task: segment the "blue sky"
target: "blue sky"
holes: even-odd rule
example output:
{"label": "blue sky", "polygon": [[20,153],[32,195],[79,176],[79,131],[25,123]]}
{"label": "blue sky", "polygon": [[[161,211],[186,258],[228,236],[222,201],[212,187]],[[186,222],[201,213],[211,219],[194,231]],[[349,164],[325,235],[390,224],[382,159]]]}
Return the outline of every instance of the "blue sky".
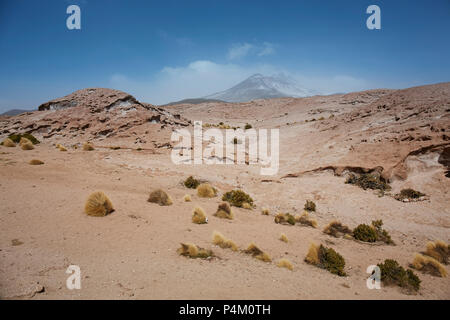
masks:
{"label": "blue sky", "polygon": [[[86,87],[107,87],[123,90],[146,102],[160,104],[179,99],[205,95],[226,89],[254,73],[270,74],[284,72],[293,76],[305,87],[325,93],[353,91],[374,88],[401,88],[418,85],[450,81],[450,0],[418,1],[391,0],[387,1],[326,1],[182,0],[151,1],[49,0],[32,1],[18,0],[1,0],[0,5],[0,111],[16,108],[31,109],[46,101]],[[368,30],[366,26],[366,7],[376,3],[381,9],[381,30]],[[66,26],[66,9],[72,3],[81,7],[81,30],[68,30]]]}

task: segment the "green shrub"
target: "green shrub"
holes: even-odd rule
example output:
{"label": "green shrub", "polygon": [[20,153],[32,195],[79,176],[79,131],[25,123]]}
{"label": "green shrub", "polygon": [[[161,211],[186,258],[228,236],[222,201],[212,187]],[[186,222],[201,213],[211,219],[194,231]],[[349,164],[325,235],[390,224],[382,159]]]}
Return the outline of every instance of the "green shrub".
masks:
{"label": "green shrub", "polygon": [[334,274],[341,276],[345,276],[346,274],[344,271],[345,263],[345,259],[338,253],[334,249],[325,247],[322,245],[320,245],[318,253],[319,257],[319,266],[325,269]]}
{"label": "green shrub", "polygon": [[228,202],[232,205],[238,207],[242,207],[243,203],[247,203],[252,206],[253,206],[253,199],[246,193],[241,190],[236,189],[225,193],[223,196],[222,200]]}
{"label": "green shrub", "polygon": [[425,194],[415,190],[411,189],[412,188],[408,188],[406,189],[402,189],[399,194],[398,194],[394,197],[398,200],[411,199],[417,199],[423,196],[425,196]]}
{"label": "green shrub", "polygon": [[364,224],[359,224],[353,231],[353,235],[355,239],[366,242],[376,242],[377,240],[377,236],[376,232],[374,228],[368,225]]}
{"label": "green shrub", "polygon": [[286,215],[286,221],[291,225],[295,225],[296,221],[294,216],[288,213]]}
{"label": "green shrub", "polygon": [[314,211],[315,213],[316,209],[316,205],[313,201],[307,200],[304,206],[304,210],[309,211],[309,212]]}
{"label": "green shrub", "polygon": [[358,176],[354,174],[350,174],[345,183],[349,184],[353,184],[358,186],[365,190],[368,189],[378,190],[383,191],[390,190],[390,186],[378,175],[377,175],[365,173]]}
{"label": "green shrub", "polygon": [[253,128],[252,127],[252,125],[251,125],[247,123],[244,128],[245,130]]}
{"label": "green shrub", "polygon": [[377,240],[385,242],[387,244],[394,244],[394,243],[389,234],[386,230],[382,229],[383,224],[382,220],[374,220],[373,222],[372,220],[372,225],[375,230],[377,236]]}
{"label": "green shrub", "polygon": [[406,270],[401,266],[399,265],[397,261],[390,259],[385,259],[384,263],[378,264],[381,272],[381,281],[388,285],[397,285],[403,288],[410,290],[416,291],[420,289],[420,284],[421,282],[417,275],[410,269]]}
{"label": "green shrub", "polygon": [[21,138],[26,138],[32,142],[34,144],[38,144],[41,142],[32,135],[28,133],[22,134],[17,133],[9,135],[9,137],[13,142],[18,143],[19,143]]}
{"label": "green shrub", "polygon": [[193,178],[193,176],[189,176],[184,182],[184,185],[188,188],[195,189],[200,185],[200,181],[196,180],[198,179]]}

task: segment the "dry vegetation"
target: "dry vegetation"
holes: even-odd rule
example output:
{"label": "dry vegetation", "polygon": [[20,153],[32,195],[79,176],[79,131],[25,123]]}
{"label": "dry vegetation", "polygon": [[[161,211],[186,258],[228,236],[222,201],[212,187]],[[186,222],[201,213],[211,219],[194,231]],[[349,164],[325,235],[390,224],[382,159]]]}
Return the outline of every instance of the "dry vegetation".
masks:
{"label": "dry vegetation", "polygon": [[225,202],[219,204],[218,208],[215,214],[213,215],[219,218],[229,219],[230,220],[234,219],[234,215],[229,204]]}
{"label": "dry vegetation", "polygon": [[202,208],[198,207],[196,207],[193,212],[192,218],[192,222],[196,224],[206,224],[208,221],[208,217],[207,219],[206,214]]}
{"label": "dry vegetation", "polygon": [[229,248],[233,251],[237,251],[238,249],[238,245],[237,247],[236,243],[229,239],[228,239],[219,232],[218,231],[214,231],[213,234],[213,244],[214,244],[222,248]]}
{"label": "dry vegetation", "polygon": [[148,199],[148,202],[160,204],[158,205],[162,206],[168,206],[173,204],[173,202],[171,198],[165,191],[161,189],[158,189],[151,192]]}
{"label": "dry vegetation", "polygon": [[85,213],[90,216],[94,216],[99,217],[105,216],[113,212],[114,210],[113,206],[109,198],[101,191],[98,191],[91,194],[88,198],[85,205]]}

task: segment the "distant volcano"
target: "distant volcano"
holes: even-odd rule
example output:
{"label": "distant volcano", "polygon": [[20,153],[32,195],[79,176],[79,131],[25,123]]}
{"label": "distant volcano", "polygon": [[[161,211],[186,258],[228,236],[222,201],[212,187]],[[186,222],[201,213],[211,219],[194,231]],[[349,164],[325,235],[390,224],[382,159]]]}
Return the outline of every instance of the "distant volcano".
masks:
{"label": "distant volcano", "polygon": [[254,74],[245,80],[227,90],[203,97],[205,99],[211,99],[220,100],[228,102],[244,102],[257,99],[275,98],[284,97],[302,97],[311,96],[317,94],[313,91],[302,87],[292,78],[283,74],[280,74],[272,76],[266,76],[259,74]]}

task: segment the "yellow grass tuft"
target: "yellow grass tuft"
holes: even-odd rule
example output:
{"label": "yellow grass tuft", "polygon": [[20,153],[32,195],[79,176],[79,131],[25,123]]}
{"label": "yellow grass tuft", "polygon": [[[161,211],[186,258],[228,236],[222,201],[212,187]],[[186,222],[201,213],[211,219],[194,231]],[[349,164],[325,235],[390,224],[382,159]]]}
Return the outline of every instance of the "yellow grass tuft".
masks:
{"label": "yellow grass tuft", "polygon": [[[24,150],[33,150],[34,148],[33,144],[31,142],[27,143],[26,144],[25,142],[21,144],[21,149]],[[23,137],[22,139],[24,139]]]}
{"label": "yellow grass tuft", "polygon": [[184,201],[187,202],[191,202],[192,200],[190,195],[188,194],[186,194],[183,198]]}
{"label": "yellow grass tuft", "polygon": [[422,255],[420,254],[416,254],[412,263],[412,267],[425,273],[428,273],[435,276],[445,277],[447,276],[447,272],[445,268],[440,262],[435,259],[431,257]]}
{"label": "yellow grass tuft", "polygon": [[22,137],[21,136],[19,143],[20,147],[21,146],[24,144],[32,144],[32,143],[28,138]]}
{"label": "yellow grass tuft", "polygon": [[101,191],[98,191],[91,194],[88,198],[85,205],[85,212],[87,215],[100,217],[112,213],[114,210],[113,206],[109,198]]}
{"label": "yellow grass tuft", "polygon": [[177,253],[183,256],[186,256],[192,258],[200,258],[205,259],[213,256],[213,252],[210,250],[205,249],[199,247],[194,244],[190,243],[181,243],[181,248],[177,249]]}
{"label": "yellow grass tuft", "polygon": [[192,217],[192,222],[198,224],[205,224],[208,222],[208,218],[207,218],[205,213],[203,209],[199,207],[196,207],[194,210]]}
{"label": "yellow grass tuft", "polygon": [[226,202],[222,202],[224,203],[219,204],[218,208],[215,214],[213,215],[219,218],[223,218],[232,220],[233,218],[234,220],[234,215],[229,204]]}
{"label": "yellow grass tuft", "polygon": [[269,209],[265,208],[263,208],[261,212],[262,215],[269,215]]}
{"label": "yellow grass tuft", "polygon": [[429,256],[437,260],[442,263],[447,264],[448,264],[449,257],[450,253],[450,248],[448,244],[443,241],[438,240],[434,242],[428,242],[426,248],[426,250],[424,254]]}
{"label": "yellow grass tuft", "polygon": [[280,237],[280,240],[286,243],[288,243],[288,239],[286,235],[283,233],[282,233]]}
{"label": "yellow grass tuft", "polygon": [[216,231],[214,231],[213,234],[213,244],[217,245],[222,248],[231,248],[231,250],[236,251],[238,250],[238,246],[231,240],[224,237],[220,232]]}
{"label": "yellow grass tuft", "polygon": [[305,258],[305,262],[315,265],[318,265],[320,261],[319,258],[319,248],[316,244],[312,243],[311,242],[310,248],[309,246],[308,252]]}
{"label": "yellow grass tuft", "polygon": [[208,183],[201,183],[197,188],[197,192],[199,197],[207,198],[211,198],[216,196],[217,194],[217,190]]}
{"label": "yellow grass tuft", "polygon": [[293,266],[291,262],[287,259],[283,258],[279,260],[277,266],[281,268],[286,268],[292,271],[293,270]]}
{"label": "yellow grass tuft", "polygon": [[161,189],[158,189],[151,192],[148,199],[148,202],[156,203],[160,205],[161,206],[168,206],[173,204],[173,202],[171,198],[165,191]]}
{"label": "yellow grass tuft", "polygon": [[272,261],[271,257],[260,249],[252,242],[244,252],[244,253],[252,255],[255,258],[265,262],[270,262]]}
{"label": "yellow grass tuft", "polygon": [[29,164],[32,165],[40,165],[44,164],[44,162],[40,160],[36,159],[33,159],[29,161]]}
{"label": "yellow grass tuft", "polygon": [[6,147],[16,147],[16,144],[9,138],[7,138],[3,140],[2,145]]}
{"label": "yellow grass tuft", "polygon": [[249,210],[253,209],[252,208],[252,207],[249,203],[245,202],[242,204],[242,208]]}
{"label": "yellow grass tuft", "polygon": [[301,224],[310,226],[314,228],[317,228],[317,221],[314,219],[310,218],[308,213],[309,212],[305,211],[301,214],[303,215],[296,215],[295,220],[296,222]]}
{"label": "yellow grass tuft", "polygon": [[65,152],[66,151],[68,150],[64,147],[65,146],[59,145],[58,149],[61,151]]}
{"label": "yellow grass tuft", "polygon": [[94,146],[91,143],[87,142],[85,144],[84,142],[82,149],[85,151],[90,151],[94,150]]}

